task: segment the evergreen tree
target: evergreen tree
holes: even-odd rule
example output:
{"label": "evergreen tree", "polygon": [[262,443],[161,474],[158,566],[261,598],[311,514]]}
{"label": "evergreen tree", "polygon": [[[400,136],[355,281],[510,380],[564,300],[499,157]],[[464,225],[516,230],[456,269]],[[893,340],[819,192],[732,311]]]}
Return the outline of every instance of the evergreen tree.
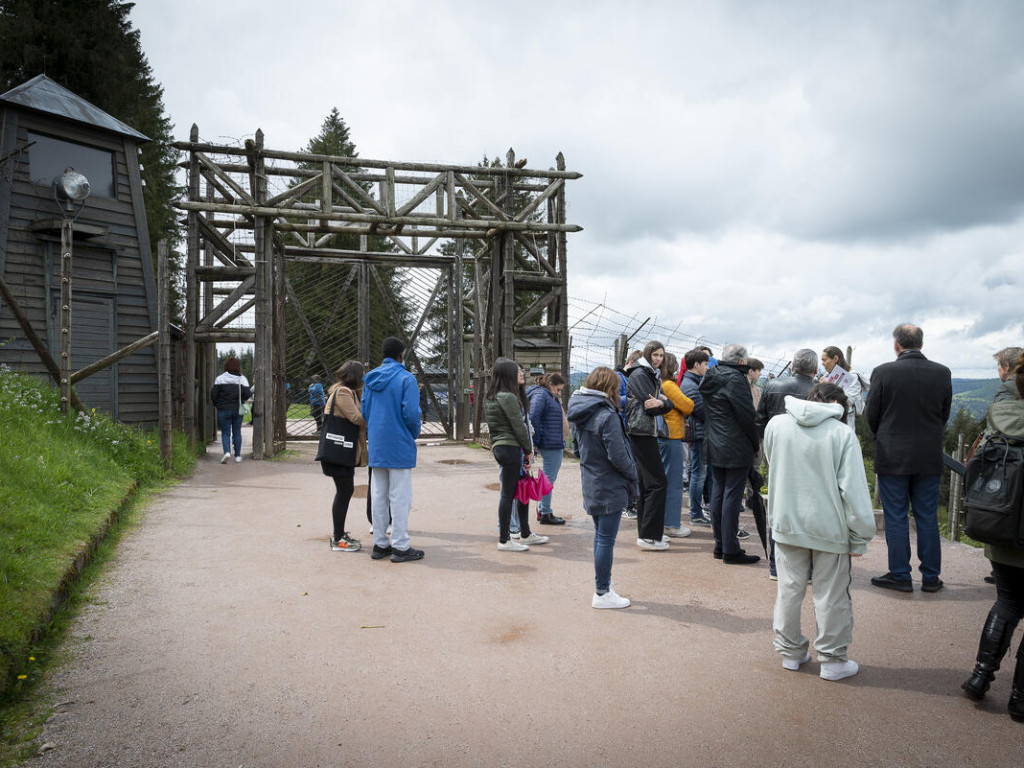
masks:
{"label": "evergreen tree", "polygon": [[128,15],[135,4],[121,0],[0,0],[0,93],[43,74],[149,137],[153,141],[140,145],[144,197],[151,248],[155,264],[157,254],[156,243],[166,238],[172,251],[172,315],[180,318],[182,259],[174,250],[182,240],[175,209],[170,204],[180,191],[175,182],[175,168],[179,153],[173,147],[172,125],[164,113],[163,94],[141,49],[139,32],[133,28]]}

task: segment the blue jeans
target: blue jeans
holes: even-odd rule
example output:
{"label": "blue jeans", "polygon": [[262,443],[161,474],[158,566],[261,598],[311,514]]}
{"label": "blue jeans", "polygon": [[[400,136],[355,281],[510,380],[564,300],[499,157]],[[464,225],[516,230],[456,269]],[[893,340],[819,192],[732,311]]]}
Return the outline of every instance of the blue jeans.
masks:
{"label": "blue jeans", "polygon": [[227,454],[231,454],[231,442],[234,441],[234,455],[237,457],[241,455],[241,445],[242,441],[241,430],[243,417],[238,410],[217,410],[217,416],[218,426],[221,432],[223,452]]}
{"label": "blue jeans", "polygon": [[879,473],[877,477],[879,492],[883,507],[889,570],[897,580],[907,580],[911,578],[909,523],[908,511],[912,510],[915,519],[919,568],[925,582],[937,580],[941,571],[941,549],[937,517],[940,475],[885,475]]}
{"label": "blue jeans", "polygon": [[[563,449],[559,448],[554,448],[546,449],[538,448],[537,451],[540,455],[543,461],[543,471],[552,484],[555,484],[562,463],[563,455]],[[538,514],[552,514],[551,501],[552,492],[541,498],[538,503]]]}
{"label": "blue jeans", "polygon": [[707,466],[704,461],[704,445],[702,441],[690,443],[690,483],[689,487],[690,509],[690,516],[691,520],[704,516],[703,505],[703,497],[705,485],[707,481]]}
{"label": "blue jeans", "polygon": [[594,548],[595,584],[597,593],[602,594],[610,590],[613,550],[621,518],[619,513],[598,515],[592,517],[595,525]]}
{"label": "blue jeans", "polygon": [[743,494],[746,484],[749,470],[745,468],[724,468],[711,466],[713,476],[710,508],[714,541],[714,550],[726,556],[735,555],[741,551],[737,537],[739,516],[743,506]]}
{"label": "blue jeans", "polygon": [[659,452],[666,477],[666,493],[664,527],[679,527],[681,523],[683,492],[683,444],[681,439],[658,439]]}

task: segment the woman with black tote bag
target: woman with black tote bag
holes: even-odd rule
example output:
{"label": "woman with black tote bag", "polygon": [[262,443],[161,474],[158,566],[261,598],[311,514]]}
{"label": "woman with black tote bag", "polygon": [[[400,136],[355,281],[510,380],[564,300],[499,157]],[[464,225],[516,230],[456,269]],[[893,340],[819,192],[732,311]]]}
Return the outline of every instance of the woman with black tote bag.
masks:
{"label": "woman with black tote bag", "polygon": [[361,542],[344,531],[348,508],[354,489],[354,467],[367,465],[367,448],[366,425],[360,411],[360,399],[364,370],[361,363],[351,360],[344,363],[335,373],[336,383],[330,388],[316,460],[320,462],[323,474],[332,478],[337,490],[332,505],[333,531],[331,539],[331,551],[355,552],[361,548]]}

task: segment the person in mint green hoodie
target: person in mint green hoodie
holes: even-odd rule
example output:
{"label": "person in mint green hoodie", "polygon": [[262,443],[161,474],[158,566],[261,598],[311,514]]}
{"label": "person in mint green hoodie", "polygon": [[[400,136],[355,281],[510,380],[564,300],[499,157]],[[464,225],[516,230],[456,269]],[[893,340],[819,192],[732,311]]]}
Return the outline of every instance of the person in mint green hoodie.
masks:
{"label": "person in mint green hoodie", "polygon": [[763,443],[769,466],[768,519],[776,545],[778,591],[774,614],[774,647],[783,657],[783,668],[794,671],[810,660],[808,639],[801,633],[800,618],[809,575],[813,569],[812,593],[818,632],[814,645],[821,665],[820,678],[834,681],[855,675],[860,667],[846,655],[852,638],[853,616],[850,593],[851,557],[861,557],[875,532],[875,521],[859,441],[844,421],[849,406],[844,391],[834,384],[820,383],[811,388],[805,400],[785,396],[786,413],[769,421]]}

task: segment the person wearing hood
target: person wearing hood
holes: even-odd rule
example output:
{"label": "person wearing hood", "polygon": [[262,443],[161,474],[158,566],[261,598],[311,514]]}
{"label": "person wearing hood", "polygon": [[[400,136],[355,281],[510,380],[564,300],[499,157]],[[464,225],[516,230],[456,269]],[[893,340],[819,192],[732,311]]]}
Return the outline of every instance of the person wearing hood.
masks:
{"label": "person wearing hood", "polygon": [[743,506],[743,493],[760,444],[753,401],[750,394],[746,363],[747,349],[739,344],[729,344],[724,347],[721,362],[707,372],[700,384],[705,413],[705,446],[707,462],[711,470],[712,493],[709,505],[714,539],[713,556],[727,564],[751,564],[759,561],[759,556],[746,554],[739,546],[739,516]]}
{"label": "person wearing hood", "polygon": [[606,367],[597,367],[590,373],[583,386],[569,400],[568,419],[580,461],[581,481],[585,511],[592,517],[595,527],[594,545],[595,589],[591,605],[597,609],[627,608],[631,601],[612,590],[611,573],[614,546],[621,518],[621,512],[638,493],[638,475],[624,427],[617,413],[618,383],[617,373]]}
{"label": "person wearing hood", "polygon": [[[564,377],[559,372],[552,372],[541,376],[536,384],[527,389],[526,394],[529,401],[529,420],[534,432],[534,445],[543,462],[543,471],[551,483],[555,486],[561,465],[565,446],[563,425],[565,416],[560,399],[565,383]],[[565,519],[554,514],[551,504],[552,493],[548,493],[539,500],[537,508],[537,520],[543,525],[565,525]]]}
{"label": "person wearing hood", "polygon": [[[624,366],[615,370],[619,381],[619,393],[618,410],[620,419],[625,427],[625,414],[627,398],[627,389],[628,373],[642,356],[643,354],[641,350],[633,350],[629,355]],[[621,516],[625,519],[634,520],[638,518],[635,501],[631,501],[629,505],[623,511]]]}
{"label": "person wearing hood", "polygon": [[784,398],[786,413],[770,420],[766,428],[764,447],[769,466],[768,515],[776,546],[778,588],[774,616],[774,647],[783,658],[783,668],[794,671],[810,660],[808,639],[801,632],[800,619],[809,573],[813,570],[812,594],[818,631],[815,643],[821,678],[835,682],[858,673],[859,665],[846,654],[852,638],[851,557],[861,557],[875,533],[874,513],[866,478],[860,445],[853,431],[844,424],[849,402],[841,387],[821,382],[809,391],[804,401],[788,395]]}
{"label": "person wearing hood", "polygon": [[[398,338],[388,337],[382,343],[383,362],[364,376],[361,407],[367,430],[369,453],[369,465],[372,469],[370,487],[374,545],[370,556],[375,560],[389,556],[394,563],[415,561],[423,558],[423,551],[411,547],[408,526],[412,492],[412,470],[416,465],[416,438],[420,435],[421,417],[418,387],[415,378],[402,364],[405,346]],[[387,531],[390,509],[392,531],[389,539]]]}
{"label": "person wearing hood", "polygon": [[[674,406],[661,391],[661,368],[665,353],[664,346],[660,341],[651,341],[646,346],[642,355],[629,373],[627,383],[626,427],[629,434],[638,471],[640,488],[637,505],[638,523],[637,546],[643,550],[654,551],[669,549],[668,537],[664,533],[665,508],[667,493],[667,480],[658,447],[658,418],[672,411]],[[664,419],[660,419],[661,425],[665,425]],[[666,425],[664,435],[668,434]]]}
{"label": "person wearing hood", "polygon": [[218,426],[221,432],[223,453],[220,463],[224,464],[230,460],[232,440],[234,444],[235,462],[242,462],[241,447],[242,441],[241,428],[243,416],[240,410],[242,404],[252,397],[252,391],[246,378],[241,372],[240,361],[234,357],[229,357],[224,364],[224,371],[217,377],[211,390],[211,401],[216,409]]}

